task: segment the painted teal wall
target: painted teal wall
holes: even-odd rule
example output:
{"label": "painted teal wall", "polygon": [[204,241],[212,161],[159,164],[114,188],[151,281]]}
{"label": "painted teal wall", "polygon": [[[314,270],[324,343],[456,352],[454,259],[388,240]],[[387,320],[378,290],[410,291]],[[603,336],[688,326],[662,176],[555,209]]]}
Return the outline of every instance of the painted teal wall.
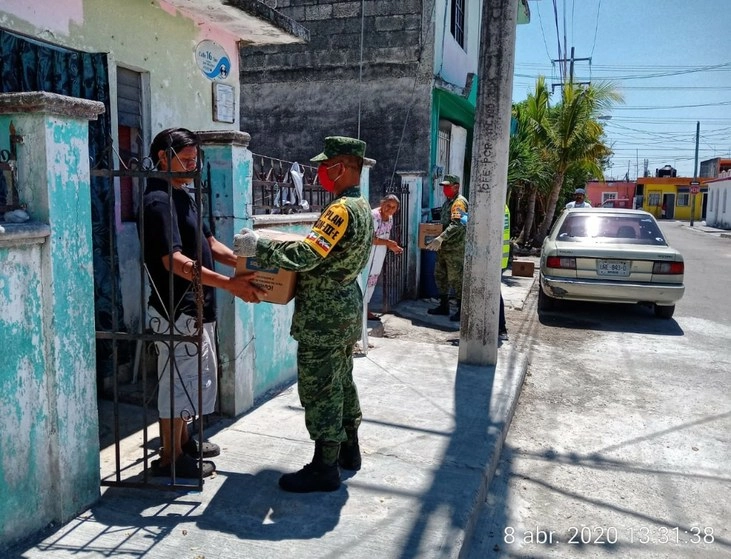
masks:
{"label": "painted teal wall", "polygon": [[[21,225],[5,224],[0,236],[0,337],[3,347],[0,371],[0,472],[2,495],[0,499],[0,545],[28,535],[53,522],[66,522],[92,504],[99,497],[99,450],[96,394],[94,304],[87,121],[85,117],[48,115],[43,108],[39,113],[0,114],[0,130],[8,130],[11,120],[23,141],[18,147],[19,198],[25,201],[32,221]],[[84,113],[84,107],[101,110],[101,104],[68,100],[77,113]],[[32,94],[42,106],[48,94]],[[56,97],[49,104],[64,104]],[[12,113],[12,106],[2,109]]]}

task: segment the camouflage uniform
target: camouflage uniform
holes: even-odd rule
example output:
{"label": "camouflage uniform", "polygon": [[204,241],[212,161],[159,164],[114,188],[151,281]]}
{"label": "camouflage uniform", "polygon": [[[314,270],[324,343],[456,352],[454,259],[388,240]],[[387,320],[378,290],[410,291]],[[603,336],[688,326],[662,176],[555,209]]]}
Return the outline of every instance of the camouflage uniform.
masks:
{"label": "camouflage uniform", "polygon": [[458,194],[455,198],[446,201],[441,208],[441,220],[444,230],[441,234],[443,241],[437,255],[435,270],[435,281],[441,298],[448,297],[450,287],[454,289],[456,299],[461,300],[462,290],[464,257],[466,234],[466,226],[461,217],[468,212],[468,200]]}
{"label": "camouflage uniform", "polygon": [[346,440],[345,428],[354,429],[360,425],[361,413],[357,391],[353,378],[353,345],[362,335],[362,294],[357,280],[369,257],[373,234],[373,226],[370,206],[361,194],[359,185],[348,189],[326,207],[308,235],[303,241],[276,241],[260,237],[256,249],[256,256],[263,266],[276,266],[299,273],[295,296],[295,309],[290,333],[298,343],[298,389],[300,400],[305,410],[306,427],[312,439],[342,442]]}

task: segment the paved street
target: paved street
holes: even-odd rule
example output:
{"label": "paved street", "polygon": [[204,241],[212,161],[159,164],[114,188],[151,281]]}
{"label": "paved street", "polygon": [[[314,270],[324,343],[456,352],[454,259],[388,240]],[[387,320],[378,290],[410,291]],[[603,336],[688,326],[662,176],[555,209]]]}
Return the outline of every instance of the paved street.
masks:
{"label": "paved street", "polygon": [[535,289],[524,310],[536,318],[523,323],[532,335],[523,349],[531,363],[486,505],[476,526],[468,557],[472,559],[501,558],[714,558],[731,557],[731,476],[728,464],[731,439],[731,398],[728,387],[731,370],[731,315],[728,308],[731,297],[731,240],[674,222],[661,223],[670,243],[683,252],[686,262],[686,294],[677,307],[673,321],[656,320],[649,308],[572,304],[555,313],[535,314]]}

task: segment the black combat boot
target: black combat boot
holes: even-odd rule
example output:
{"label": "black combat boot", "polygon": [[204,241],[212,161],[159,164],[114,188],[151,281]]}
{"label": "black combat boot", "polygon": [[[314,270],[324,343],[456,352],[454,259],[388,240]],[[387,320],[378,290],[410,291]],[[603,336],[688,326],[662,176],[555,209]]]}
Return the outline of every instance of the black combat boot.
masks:
{"label": "black combat boot", "polygon": [[360,470],[362,462],[358,438],[358,433],[356,428],[346,428],[347,439],[348,440],[340,444],[340,448],[338,460],[340,467],[346,470],[356,471]]}
{"label": "black combat boot", "polygon": [[457,308],[456,312],[452,315],[450,317],[450,321],[460,322],[461,318],[461,300],[457,300]]}
{"label": "black combat boot", "polygon": [[448,296],[440,296],[440,302],[438,306],[434,308],[427,310],[428,314],[435,315],[449,315],[450,310],[449,307],[449,301]]}
{"label": "black combat boot", "polygon": [[282,475],[279,480],[279,486],[285,491],[298,493],[321,492],[328,492],[337,490],[340,486],[340,476],[337,461],[340,443],[334,442],[317,440],[315,446],[315,452],[311,463],[306,465],[299,472]]}

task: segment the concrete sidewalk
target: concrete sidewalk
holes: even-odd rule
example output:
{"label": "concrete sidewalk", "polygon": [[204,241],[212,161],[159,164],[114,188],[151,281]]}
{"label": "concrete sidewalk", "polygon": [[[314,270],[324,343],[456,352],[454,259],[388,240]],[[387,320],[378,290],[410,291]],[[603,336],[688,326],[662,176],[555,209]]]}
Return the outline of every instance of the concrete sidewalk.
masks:
{"label": "concrete sidewalk", "polygon": [[[9,556],[28,558],[133,558],[220,559],[293,557],[304,558],[376,558],[457,557],[475,522],[495,467],[527,367],[527,361],[507,343],[500,348],[498,366],[486,368],[457,365],[457,347],[371,337],[372,346],[367,355],[355,359],[355,371],[364,417],[360,433],[364,467],[357,473],[343,472],[344,485],[336,492],[301,495],[284,493],[276,483],[281,473],[295,471],[311,459],[313,444],[308,438],[295,385],[239,419],[219,422],[208,435],[223,448],[216,460],[218,473],[205,481],[203,492],[106,488],[96,505],[58,530],[12,551]],[[512,283],[503,290],[507,310],[520,307],[533,286],[533,278],[504,278]],[[125,440],[125,455],[142,456],[140,435],[134,435]],[[102,452],[103,469],[113,448]]]}

